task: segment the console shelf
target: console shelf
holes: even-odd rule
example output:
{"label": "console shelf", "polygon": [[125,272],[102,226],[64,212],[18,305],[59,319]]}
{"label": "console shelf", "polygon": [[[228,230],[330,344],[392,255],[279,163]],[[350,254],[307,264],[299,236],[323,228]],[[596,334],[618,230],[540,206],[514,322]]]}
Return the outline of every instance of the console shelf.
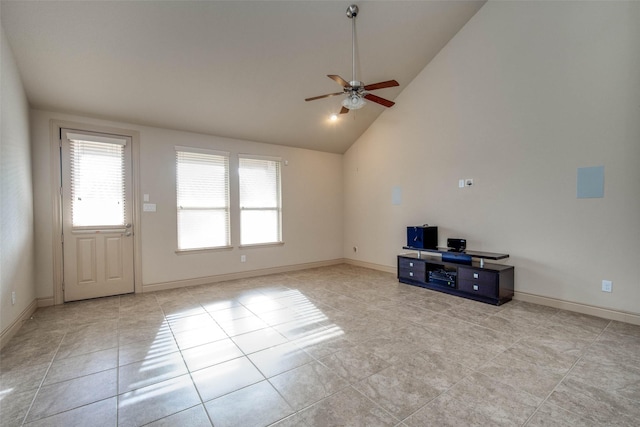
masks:
{"label": "console shelf", "polygon": [[484,259],[495,260],[500,260],[508,258],[509,254],[496,253],[480,251],[466,250],[462,252],[453,251],[448,248],[429,249],[412,247],[410,246],[404,246],[403,249],[414,251],[418,251],[418,256],[420,256],[422,252],[436,253],[443,254],[466,255],[472,258],[479,259],[480,266],[484,266]]}
{"label": "console shelf", "polygon": [[514,267],[506,265],[485,263],[484,259],[497,260],[507,258],[508,254],[496,254],[485,252],[467,251],[463,253],[480,260],[465,264],[445,261],[438,257],[428,255],[424,256],[421,252],[434,253],[446,253],[446,250],[421,249],[409,247],[403,247],[419,253],[409,253],[398,255],[397,260],[397,277],[400,282],[496,305],[500,305],[511,300],[514,293]]}

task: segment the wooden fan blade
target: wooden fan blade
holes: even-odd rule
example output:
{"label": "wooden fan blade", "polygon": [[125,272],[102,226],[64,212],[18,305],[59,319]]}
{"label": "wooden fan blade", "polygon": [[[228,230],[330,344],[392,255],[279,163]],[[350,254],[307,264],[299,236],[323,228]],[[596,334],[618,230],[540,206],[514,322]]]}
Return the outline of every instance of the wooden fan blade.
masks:
{"label": "wooden fan blade", "polygon": [[344,94],[344,92],[337,92],[339,93],[335,93],[318,96],[305,99],[305,101],[310,101],[325,98]]}
{"label": "wooden fan blade", "polygon": [[335,81],[343,87],[345,88],[349,88],[351,87],[349,83],[339,76],[337,75],[328,75],[328,77]]}
{"label": "wooden fan blade", "polygon": [[339,114],[345,114],[349,112],[349,109],[343,106],[340,111]]}
{"label": "wooden fan blade", "polygon": [[365,85],[364,88],[366,90],[373,90],[391,87],[399,86],[399,83],[395,80],[388,80],[390,81],[386,81],[373,84]]}
{"label": "wooden fan blade", "polygon": [[372,94],[365,94],[364,97],[366,99],[384,106],[387,107],[392,107],[396,103],[391,101],[377,96]]}

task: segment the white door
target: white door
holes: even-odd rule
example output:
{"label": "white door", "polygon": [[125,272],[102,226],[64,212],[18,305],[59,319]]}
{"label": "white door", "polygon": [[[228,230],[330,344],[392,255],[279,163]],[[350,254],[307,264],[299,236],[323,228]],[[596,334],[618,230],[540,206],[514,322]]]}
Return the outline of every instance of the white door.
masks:
{"label": "white door", "polygon": [[64,301],[70,301],[100,297],[134,292],[134,273],[132,211],[133,206],[131,186],[131,139],[125,136],[102,134],[62,128],[61,141],[63,244]]}

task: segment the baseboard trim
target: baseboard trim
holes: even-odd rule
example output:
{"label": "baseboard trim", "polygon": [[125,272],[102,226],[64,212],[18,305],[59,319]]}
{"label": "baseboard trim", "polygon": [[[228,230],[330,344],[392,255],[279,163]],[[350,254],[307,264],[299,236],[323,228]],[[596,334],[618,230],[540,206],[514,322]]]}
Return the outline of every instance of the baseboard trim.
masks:
{"label": "baseboard trim", "polygon": [[637,314],[609,309],[590,305],[572,302],[554,298],[546,297],[528,293],[515,291],[514,300],[523,301],[566,310],[598,317],[632,324],[636,325],[640,325],[640,314]]}
{"label": "baseboard trim", "polygon": [[344,263],[347,264],[356,266],[375,270],[389,273],[396,274],[397,271],[396,267],[392,267],[373,263],[362,261],[351,259],[344,259]]}
{"label": "baseboard trim", "polygon": [[[606,319],[628,323],[636,325],[640,325],[640,314],[631,313],[584,304],[522,292],[516,291],[512,299],[570,311],[594,316]],[[397,268],[383,265],[350,259],[345,259],[343,263],[352,265],[395,274],[397,273]]]}
{"label": "baseboard trim", "polygon": [[37,306],[38,308],[42,307],[46,307],[53,306],[54,304],[54,298],[52,295],[51,297],[43,298],[38,298],[37,301]]}
{"label": "baseboard trim", "polygon": [[[394,274],[398,273],[396,268],[379,264],[344,258],[292,265],[210,276],[198,278],[142,285],[143,292],[151,292],[220,282],[302,270],[342,264],[346,264]],[[636,325],[640,325],[640,314],[626,312],[548,297],[516,291],[513,298],[515,300],[532,303],[594,316]],[[38,307],[45,307],[54,305],[53,297],[35,299],[12,324],[4,330],[0,336],[0,350],[19,329],[23,321],[29,318]]]}
{"label": "baseboard trim", "polygon": [[202,285],[232,280],[249,278],[266,275],[290,272],[314,268],[336,265],[346,263],[343,258],[338,259],[314,262],[262,269],[252,270],[234,273],[223,274],[197,278],[150,284],[142,285],[143,293],[150,292]]}
{"label": "baseboard trim", "polygon": [[24,321],[30,318],[36,310],[38,306],[36,298],[20,313],[20,314],[11,324],[0,333],[0,349],[2,349],[18,331],[21,327]]}

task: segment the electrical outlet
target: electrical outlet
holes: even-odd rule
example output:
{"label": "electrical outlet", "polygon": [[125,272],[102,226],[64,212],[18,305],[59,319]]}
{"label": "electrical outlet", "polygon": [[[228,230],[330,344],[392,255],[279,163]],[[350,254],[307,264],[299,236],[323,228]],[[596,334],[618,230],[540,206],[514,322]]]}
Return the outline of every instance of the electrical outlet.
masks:
{"label": "electrical outlet", "polygon": [[358,252],[358,247],[356,246],[353,247],[353,252],[356,253]]}
{"label": "electrical outlet", "polygon": [[241,255],[241,259],[240,259],[242,263],[246,262],[246,255]]}
{"label": "electrical outlet", "polygon": [[16,301],[16,295],[15,291],[12,291],[11,295],[11,299],[12,305],[15,305]]}
{"label": "electrical outlet", "polygon": [[605,292],[612,292],[612,281],[606,280],[602,280],[602,291]]}
{"label": "electrical outlet", "polygon": [[464,179],[460,179],[458,182],[458,187],[460,188],[464,188],[465,186],[465,181]]}

